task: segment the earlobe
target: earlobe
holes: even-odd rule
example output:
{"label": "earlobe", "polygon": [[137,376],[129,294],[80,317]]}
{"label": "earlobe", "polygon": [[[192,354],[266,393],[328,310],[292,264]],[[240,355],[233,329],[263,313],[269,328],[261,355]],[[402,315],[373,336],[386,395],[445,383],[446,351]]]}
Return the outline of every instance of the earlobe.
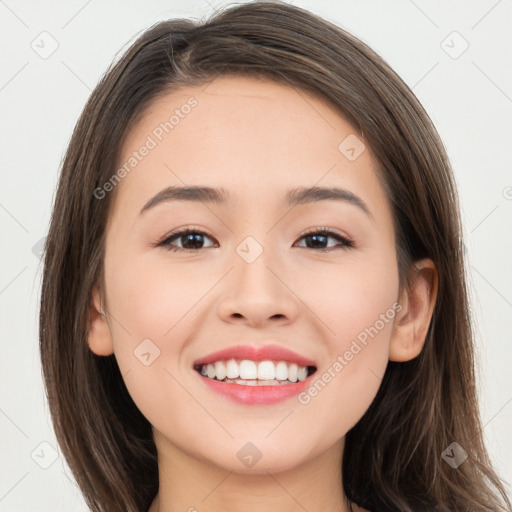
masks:
{"label": "earlobe", "polygon": [[429,259],[424,259],[414,263],[412,282],[412,286],[408,288],[404,286],[399,301],[402,307],[396,317],[389,351],[389,360],[400,362],[408,361],[419,355],[424,345],[436,302],[438,285],[438,274],[434,262]]}
{"label": "earlobe", "polygon": [[107,356],[113,354],[114,350],[109,326],[107,322],[107,313],[102,303],[100,294],[97,288],[95,287],[92,293],[91,302],[89,310],[89,330],[87,340],[90,350],[97,355],[102,356]]}

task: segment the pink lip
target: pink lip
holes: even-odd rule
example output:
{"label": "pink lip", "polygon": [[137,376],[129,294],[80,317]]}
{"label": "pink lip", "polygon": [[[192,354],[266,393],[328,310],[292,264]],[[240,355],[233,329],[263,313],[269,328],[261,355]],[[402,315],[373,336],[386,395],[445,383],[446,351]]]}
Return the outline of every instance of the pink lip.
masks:
{"label": "pink lip", "polygon": [[251,405],[258,404],[271,404],[279,402],[297,395],[302,392],[309,386],[312,381],[313,374],[309,376],[303,381],[299,381],[292,384],[287,384],[267,386],[250,386],[233,383],[228,383],[207,378],[198,373],[199,378],[214,392],[237,402]]}
{"label": "pink lip", "polygon": [[277,361],[284,361],[298,364],[300,366],[316,366],[315,362],[283,347],[276,345],[268,345],[256,347],[245,345],[237,345],[223,350],[212,353],[195,361],[194,366],[207,364],[219,361],[234,359],[242,360],[245,359],[256,361],[270,360]]}

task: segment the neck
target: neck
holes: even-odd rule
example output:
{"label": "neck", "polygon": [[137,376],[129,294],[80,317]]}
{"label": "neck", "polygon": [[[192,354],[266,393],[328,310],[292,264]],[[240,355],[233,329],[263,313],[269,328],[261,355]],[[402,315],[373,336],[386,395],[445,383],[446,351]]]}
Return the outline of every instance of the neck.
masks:
{"label": "neck", "polygon": [[183,452],[169,442],[157,444],[159,464],[159,490],[148,512],[170,512],[181,511],[196,512],[207,509],[211,512],[252,512],[256,510],[265,510],[275,512],[291,512],[300,508],[309,512],[350,512],[351,508],[343,490],[341,467],[344,439],[315,458],[291,469],[279,472],[265,471],[259,474],[249,473],[240,473],[218,467]]}

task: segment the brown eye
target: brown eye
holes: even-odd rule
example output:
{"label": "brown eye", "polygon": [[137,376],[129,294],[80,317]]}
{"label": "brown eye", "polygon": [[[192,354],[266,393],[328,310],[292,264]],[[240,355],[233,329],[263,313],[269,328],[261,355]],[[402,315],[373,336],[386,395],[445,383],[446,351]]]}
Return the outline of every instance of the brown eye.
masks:
{"label": "brown eye", "polygon": [[[332,231],[328,229],[324,228],[325,229],[310,231],[300,238],[306,240],[306,248],[313,249],[317,249],[321,252],[327,252],[341,247],[341,249],[354,247],[354,242],[348,238]],[[338,241],[338,244],[329,246],[328,239],[333,239]]]}
{"label": "brown eye", "polygon": [[[186,251],[197,252],[203,248],[204,241],[204,237],[212,239],[209,235],[202,231],[193,229],[188,229],[173,233],[157,245],[160,246],[165,246],[168,250],[177,251]],[[174,245],[175,241],[182,245]]]}

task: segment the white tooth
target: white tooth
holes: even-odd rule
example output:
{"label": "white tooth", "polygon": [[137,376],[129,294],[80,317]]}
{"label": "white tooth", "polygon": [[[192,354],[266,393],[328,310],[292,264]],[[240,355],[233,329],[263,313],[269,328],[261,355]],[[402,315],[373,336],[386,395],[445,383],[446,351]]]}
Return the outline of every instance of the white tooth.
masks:
{"label": "white tooth", "polygon": [[298,368],[297,364],[293,363],[291,363],[288,367],[288,380],[290,380],[292,382],[296,382],[297,380],[298,372]]}
{"label": "white tooth", "polygon": [[215,366],[212,364],[208,364],[207,367],[207,376],[210,378],[214,378],[215,374]]}
{"label": "white tooth", "polygon": [[298,380],[301,381],[305,380],[307,377],[307,367],[300,367],[298,371]]}
{"label": "white tooth", "polygon": [[233,383],[242,385],[255,386],[278,386],[282,385],[293,384],[289,381],[266,380],[246,380],[236,379],[232,380],[227,378],[224,382],[229,383]]}
{"label": "white tooth", "polygon": [[278,382],[275,380],[259,380],[258,383],[259,386],[267,386],[278,385]]}
{"label": "white tooth", "polygon": [[275,378],[278,380],[287,380],[288,378],[288,371],[286,362],[282,361],[280,363],[279,361],[275,367]]}
{"label": "white tooth", "polygon": [[219,361],[215,363],[215,374],[217,379],[219,380],[223,380],[226,376],[226,367],[224,363],[225,362]]}
{"label": "white tooth", "polygon": [[221,381],[227,379],[233,381],[236,379],[243,379],[243,385],[248,381],[255,381],[255,384],[251,382],[247,385],[274,385],[268,382],[272,380],[276,384],[293,383],[305,380],[308,375],[308,368],[292,363],[281,361],[275,363],[271,360],[267,360],[259,362],[248,360],[242,360],[239,365],[236,359],[230,359],[226,361],[219,361],[205,365],[201,365],[200,373],[204,376]]}
{"label": "white tooth", "polygon": [[275,379],[275,369],[273,361],[261,361],[258,366],[258,379],[263,380],[271,380]]}
{"label": "white tooth", "polygon": [[248,360],[242,360],[239,367],[240,374],[240,378],[245,380],[252,379],[257,379],[257,367],[254,361]]}
{"label": "white tooth", "polygon": [[233,382],[237,384],[244,385],[252,385],[248,383],[250,382],[256,382],[254,381],[250,381],[238,379],[235,379],[235,380],[231,382]]}
{"label": "white tooth", "polygon": [[235,360],[231,359],[227,361],[226,368],[227,377],[230,379],[235,379],[239,377],[239,366]]}

